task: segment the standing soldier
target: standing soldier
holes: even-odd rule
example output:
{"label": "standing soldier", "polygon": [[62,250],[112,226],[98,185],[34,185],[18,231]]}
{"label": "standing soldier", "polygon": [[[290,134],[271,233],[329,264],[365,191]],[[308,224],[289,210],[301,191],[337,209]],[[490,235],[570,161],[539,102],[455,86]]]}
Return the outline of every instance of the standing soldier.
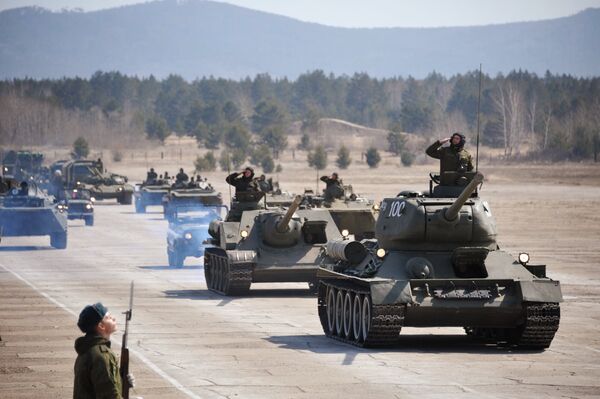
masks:
{"label": "standing soldier", "polygon": [[254,179],[254,170],[248,166],[243,171],[239,172],[235,172],[226,177],[226,182],[236,188],[236,197],[238,192],[257,191],[257,185]]}
{"label": "standing soldier", "polygon": [[324,191],[324,198],[326,202],[332,202],[335,198],[344,198],[344,190],[340,179],[337,173],[333,172],[330,176],[323,176],[319,179],[326,183],[326,187]]}
{"label": "standing soldier", "polygon": [[[75,344],[75,349],[78,355],[75,362],[74,371],[75,372],[73,399],[101,398],[122,399],[122,382],[116,357],[110,348],[111,344],[110,337],[117,329],[116,319],[109,313],[107,308],[100,302],[86,307],[80,313],[77,325],[85,335],[76,339]],[[127,378],[132,387],[134,379],[132,375],[128,373]]]}
{"label": "standing soldier", "polygon": [[[464,149],[465,141],[465,137],[463,134],[456,132],[451,137],[437,141],[427,148],[426,153],[432,157],[440,160],[440,174],[441,174],[447,171],[464,172],[473,170],[472,159],[471,155]],[[441,146],[450,141],[450,147],[443,147]]]}
{"label": "standing soldier", "polygon": [[180,168],[179,172],[176,176],[176,182],[179,183],[187,182],[189,180],[189,176],[184,172],[183,168]]}
{"label": "standing soldier", "polygon": [[103,163],[101,158],[98,158],[96,162],[96,165],[100,173],[104,173]]}

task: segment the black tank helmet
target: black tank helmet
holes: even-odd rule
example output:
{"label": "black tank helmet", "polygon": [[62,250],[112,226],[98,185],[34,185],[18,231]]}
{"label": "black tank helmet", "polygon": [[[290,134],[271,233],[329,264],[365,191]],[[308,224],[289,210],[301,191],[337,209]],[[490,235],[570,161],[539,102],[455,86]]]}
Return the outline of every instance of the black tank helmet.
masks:
{"label": "black tank helmet", "polygon": [[[451,146],[456,148],[460,150],[461,149],[464,147],[466,141],[466,137],[462,133],[456,132],[452,134],[452,135],[450,143]],[[458,136],[460,137],[460,141],[458,145],[454,145],[451,140],[455,137],[453,136]]]}
{"label": "black tank helmet", "polygon": [[251,173],[250,178],[253,178],[254,176],[254,169],[252,167],[248,166],[243,170],[246,171],[246,170],[251,172],[249,173]]}

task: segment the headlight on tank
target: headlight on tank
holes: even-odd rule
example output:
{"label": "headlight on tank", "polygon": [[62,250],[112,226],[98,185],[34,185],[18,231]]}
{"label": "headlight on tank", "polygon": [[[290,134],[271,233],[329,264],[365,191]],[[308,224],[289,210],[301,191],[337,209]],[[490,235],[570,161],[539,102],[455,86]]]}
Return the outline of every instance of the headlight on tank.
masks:
{"label": "headlight on tank", "polygon": [[348,238],[349,234],[349,231],[347,229],[343,229],[341,232],[341,233],[344,238]]}
{"label": "headlight on tank", "polygon": [[243,239],[247,238],[248,236],[249,235],[247,230],[241,230],[240,233],[240,235],[242,238]]}
{"label": "headlight on tank", "polygon": [[91,202],[95,202],[96,201],[95,197],[91,197],[90,200]]}
{"label": "headlight on tank", "polygon": [[184,234],[184,238],[187,240],[191,240],[192,238],[192,234],[188,232]]}
{"label": "headlight on tank", "polygon": [[520,253],[518,256],[518,260],[520,264],[524,266],[529,262],[530,258],[529,254],[527,253]]}
{"label": "headlight on tank", "polygon": [[377,212],[378,210],[379,212],[380,208],[379,204],[374,204],[372,208],[373,210]]}
{"label": "headlight on tank", "polygon": [[377,248],[376,254],[379,258],[383,258],[386,254],[386,252],[383,248],[379,248],[378,250]]}
{"label": "headlight on tank", "polygon": [[117,190],[119,192],[123,191],[123,188],[122,187],[118,187]]}

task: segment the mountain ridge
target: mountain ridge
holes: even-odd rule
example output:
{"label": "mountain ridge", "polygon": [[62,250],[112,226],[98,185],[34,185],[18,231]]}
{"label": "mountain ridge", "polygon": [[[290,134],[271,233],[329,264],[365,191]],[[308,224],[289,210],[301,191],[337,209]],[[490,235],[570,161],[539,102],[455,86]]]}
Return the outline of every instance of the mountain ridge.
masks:
{"label": "mountain ridge", "polygon": [[178,74],[189,80],[209,75],[237,79],[268,72],[271,76],[294,78],[307,71],[319,69],[339,75],[365,72],[378,77],[405,76],[424,77],[434,70],[446,76],[475,69],[482,62],[486,71],[493,74],[522,69],[541,74],[547,71],[580,76],[595,76],[600,74],[600,41],[594,39],[600,36],[600,9],[588,9],[572,16],[548,20],[462,27],[408,28],[399,27],[379,28],[346,28],[301,21],[288,17],[245,8],[229,4],[206,1],[180,1],[166,0],[87,12],[72,11],[56,12],[38,7],[23,7],[0,12],[0,78],[89,76],[98,70],[115,70],[132,75],[165,77],[170,74]]}

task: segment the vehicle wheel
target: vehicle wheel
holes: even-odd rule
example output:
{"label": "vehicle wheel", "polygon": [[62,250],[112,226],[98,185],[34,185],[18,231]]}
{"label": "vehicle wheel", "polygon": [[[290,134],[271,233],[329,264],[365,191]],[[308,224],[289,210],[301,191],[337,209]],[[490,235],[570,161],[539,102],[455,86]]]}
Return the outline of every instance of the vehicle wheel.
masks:
{"label": "vehicle wheel", "polygon": [[124,205],[128,205],[132,204],[132,194],[126,192],[122,194],[118,201],[120,204]]}
{"label": "vehicle wheel", "polygon": [[67,245],[67,233],[65,232],[62,232],[58,233],[54,233],[50,235],[50,242],[51,246],[57,249],[66,249]]}
{"label": "vehicle wheel", "polygon": [[85,225],[88,226],[93,226],[94,224],[94,216],[88,216],[86,217],[85,218]]}
{"label": "vehicle wheel", "polygon": [[182,268],[183,266],[184,261],[185,257],[181,255],[178,251],[174,251],[168,250],[168,258],[169,266],[171,267],[178,268]]}
{"label": "vehicle wheel", "polygon": [[135,207],[136,213],[144,213],[146,212],[146,208],[142,203],[142,201],[138,200],[136,200],[135,203]]}

